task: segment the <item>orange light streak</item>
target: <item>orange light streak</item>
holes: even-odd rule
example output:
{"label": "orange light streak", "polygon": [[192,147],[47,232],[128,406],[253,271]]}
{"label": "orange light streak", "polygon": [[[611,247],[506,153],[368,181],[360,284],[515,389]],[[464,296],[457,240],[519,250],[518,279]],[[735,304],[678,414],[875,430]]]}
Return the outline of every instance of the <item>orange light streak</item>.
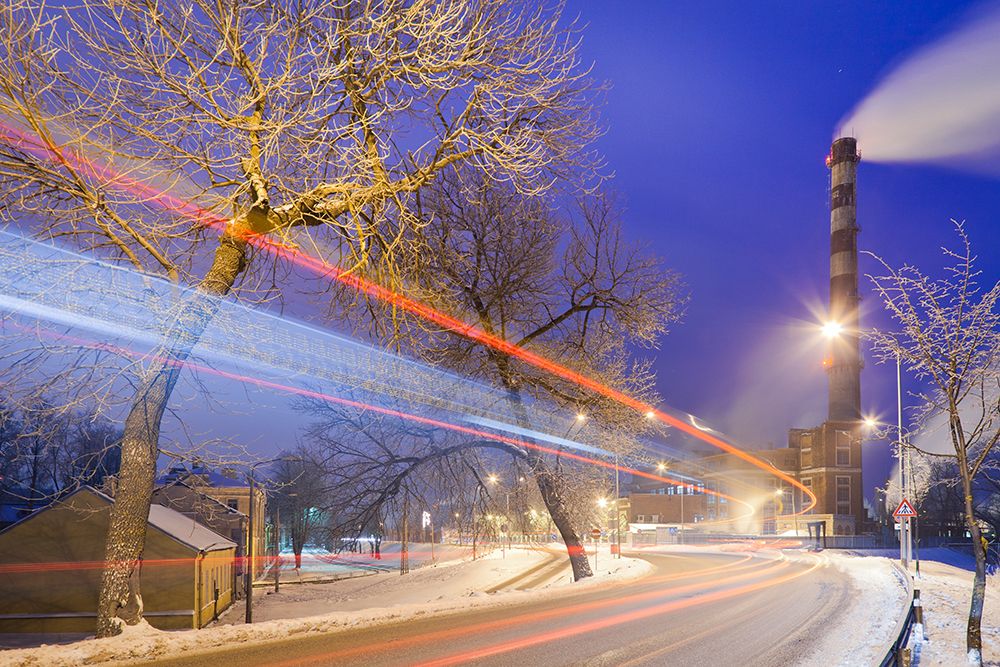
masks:
{"label": "orange light streak", "polygon": [[[466,338],[521,360],[533,366],[633,409],[644,415],[651,415],[660,421],[741,459],[788,483],[803,492],[811,501],[794,515],[806,513],[816,505],[816,497],[812,491],[793,477],[775,468],[768,463],[687,422],[573,370],[418,301],[297,250],[288,248],[259,234],[246,233],[242,240],[259,249],[308,269],[321,277],[335,280],[373,298],[411,313]],[[30,151],[37,156],[42,152],[61,164],[73,163],[89,174],[108,180],[113,186],[143,195],[167,209],[185,215],[223,234],[234,233],[228,226],[228,220],[219,215],[121,174],[113,168],[95,164],[92,160],[76,154],[67,157],[60,148],[49,144],[43,145],[16,129],[5,125],[0,126],[7,134],[0,134],[0,140]]]}

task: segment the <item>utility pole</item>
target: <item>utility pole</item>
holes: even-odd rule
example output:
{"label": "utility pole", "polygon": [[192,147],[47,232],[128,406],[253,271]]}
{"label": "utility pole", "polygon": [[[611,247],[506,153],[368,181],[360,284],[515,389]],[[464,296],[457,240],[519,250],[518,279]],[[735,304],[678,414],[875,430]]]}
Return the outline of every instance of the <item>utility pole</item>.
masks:
{"label": "utility pole", "polygon": [[404,494],[403,522],[401,539],[400,568],[400,574],[403,575],[409,572],[408,553],[408,525],[409,497],[408,491]]}
{"label": "utility pole", "polygon": [[619,506],[620,500],[620,483],[619,479],[620,475],[619,460],[619,456],[617,452],[615,454],[615,523],[616,546],[617,558],[621,559],[621,519]]}
{"label": "utility pole", "polygon": [[281,535],[280,512],[280,508],[275,507],[275,553],[274,576],[274,593],[279,592],[279,586],[280,570],[282,565],[281,552]]}

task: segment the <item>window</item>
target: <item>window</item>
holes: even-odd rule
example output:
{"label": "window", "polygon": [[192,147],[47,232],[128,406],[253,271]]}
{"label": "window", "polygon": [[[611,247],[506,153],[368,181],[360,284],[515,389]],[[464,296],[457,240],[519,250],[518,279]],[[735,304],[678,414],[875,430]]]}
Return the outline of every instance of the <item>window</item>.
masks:
{"label": "window", "polygon": [[238,499],[234,498],[230,498],[228,499],[227,500],[227,506],[232,509],[238,509]]}
{"label": "window", "polygon": [[801,467],[806,468],[812,467],[812,452],[811,448],[806,447],[801,450]]}
{"label": "window", "polygon": [[[812,478],[802,478],[801,482],[804,487],[810,491],[812,491]],[[802,493],[803,505],[804,506],[808,503],[808,496],[805,492]],[[810,509],[807,513],[811,514],[815,510]]]}
{"label": "window", "polygon": [[836,466],[850,466],[850,453],[851,437],[849,432],[837,430],[835,435],[836,453]]}
{"label": "window", "polygon": [[804,449],[808,449],[812,447],[813,436],[812,432],[805,432],[801,434],[800,441],[800,448]]}
{"label": "window", "polygon": [[836,476],[836,492],[837,514],[851,514],[851,478],[844,476]]}

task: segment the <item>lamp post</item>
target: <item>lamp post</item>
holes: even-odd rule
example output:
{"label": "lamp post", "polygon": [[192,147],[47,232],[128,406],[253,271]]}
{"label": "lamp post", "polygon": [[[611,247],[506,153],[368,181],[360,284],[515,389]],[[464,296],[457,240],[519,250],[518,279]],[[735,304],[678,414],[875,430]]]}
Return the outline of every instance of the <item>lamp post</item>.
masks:
{"label": "lamp post", "polygon": [[620,475],[619,456],[617,452],[615,454],[615,533],[616,547],[616,558],[621,559],[621,532],[620,501]]}
{"label": "lamp post", "polygon": [[[900,483],[902,499],[907,499],[909,494],[907,469],[909,461],[909,453],[903,441],[901,382],[901,365],[898,349],[895,354],[896,364],[897,396],[897,453],[900,469]],[[911,559],[910,519],[906,517],[900,523],[900,558],[903,568],[908,570],[908,564]]]}
{"label": "lamp post", "polygon": [[254,510],[256,502],[255,495],[255,471],[257,466],[282,461],[301,461],[300,457],[292,457],[284,456],[254,463],[249,466],[249,502],[246,559],[247,566],[245,570],[245,597],[246,601],[245,620],[247,624],[252,624],[252,601],[254,570],[254,526],[255,514]]}
{"label": "lamp post", "polygon": [[[503,525],[506,529],[507,536],[509,542],[510,526],[510,494],[509,489],[505,489],[505,505],[506,511]],[[495,486],[499,483],[500,479],[498,475],[494,474],[490,474],[488,477],[488,481]],[[505,558],[506,550],[510,545],[501,538],[502,558]]]}
{"label": "lamp post", "polygon": [[[900,473],[900,481],[901,497],[907,500],[909,491],[907,470],[909,463],[909,453],[904,442],[904,432],[902,421],[901,361],[899,351],[895,349],[896,373],[897,405],[897,443],[896,457]],[[908,564],[911,559],[912,551],[909,518],[903,518],[900,522],[900,562],[903,568],[908,570]],[[830,339],[838,338],[844,331],[844,327],[838,322],[830,321],[821,326],[825,336]],[[872,420],[865,420],[866,424],[872,425]]]}

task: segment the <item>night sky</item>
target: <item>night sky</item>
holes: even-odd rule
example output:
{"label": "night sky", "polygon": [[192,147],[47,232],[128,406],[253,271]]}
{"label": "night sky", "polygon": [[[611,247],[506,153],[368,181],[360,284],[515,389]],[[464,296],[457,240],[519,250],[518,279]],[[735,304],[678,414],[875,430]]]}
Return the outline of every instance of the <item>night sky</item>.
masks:
{"label": "night sky", "polygon": [[[976,3],[952,2],[673,2],[619,3],[573,0],[567,9],[587,23],[582,50],[596,77],[613,83],[604,117],[607,132],[600,143],[628,207],[626,228],[685,275],[693,297],[684,323],[665,339],[656,357],[660,388],[669,405],[695,413],[751,447],[782,446],[788,426],[817,426],[826,416],[826,378],[821,366],[825,343],[811,327],[822,315],[828,296],[829,226],[828,173],[823,162],[836,124],[903,58],[957,26]],[[1000,263],[992,250],[1000,240],[995,216],[1000,210],[1000,182],[934,167],[865,163],[863,142],[858,188],[859,245],[897,264],[906,260],[931,269],[942,265],[938,247],[955,239],[948,219],[965,219],[987,281],[996,281]],[[868,359],[863,379],[863,408],[895,422],[895,370]],[[866,445],[866,487],[880,483],[889,469],[885,443]],[[886,324],[863,276],[862,325]],[[862,273],[874,270],[871,260],[862,262]]]}

